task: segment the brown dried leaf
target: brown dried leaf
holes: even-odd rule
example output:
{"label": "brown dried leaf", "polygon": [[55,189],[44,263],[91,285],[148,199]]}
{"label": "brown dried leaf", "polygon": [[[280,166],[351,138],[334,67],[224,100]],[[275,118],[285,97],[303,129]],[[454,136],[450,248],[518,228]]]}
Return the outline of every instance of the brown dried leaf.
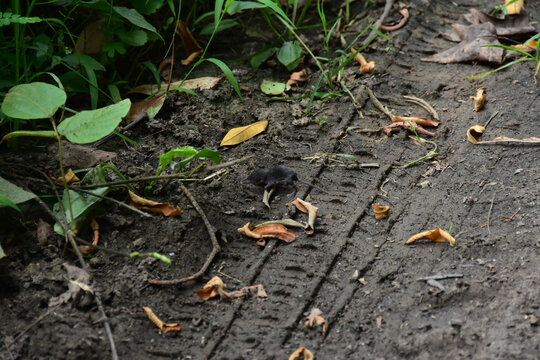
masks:
{"label": "brown dried leaf", "polygon": [[244,287],[239,290],[228,292],[218,287],[217,290],[220,296],[220,300],[227,300],[242,297],[247,297],[251,296],[261,298],[266,298],[267,294],[262,284],[257,285]]}
{"label": "brown dried leaf", "polygon": [[[190,90],[206,90],[211,89],[216,86],[223,77],[202,77],[194,79],[189,79],[183,82],[182,81],[172,82],[170,86],[172,92],[176,88],[180,88]],[[129,92],[132,93],[139,93],[147,95],[151,95],[155,94],[159,92],[163,92],[167,89],[168,83],[162,83],[160,87],[154,84],[152,85],[141,85],[136,87]]]}
{"label": "brown dried leaf", "polygon": [[290,77],[288,81],[287,80],[287,85],[291,85],[290,86],[297,84],[299,82],[303,82],[307,81],[307,74],[305,68],[297,72],[293,72]]}
{"label": "brown dried leaf", "polygon": [[263,120],[246,126],[234,128],[230,130],[225,136],[221,142],[220,146],[229,146],[238,144],[243,142],[266,130],[268,124],[268,120]]}
{"label": "brown dried leaf", "polygon": [[483,108],[486,100],[486,89],[485,87],[481,87],[479,88],[478,88],[475,96],[470,96],[470,99],[474,100],[475,106],[474,105],[474,110],[478,112],[480,110]]}
{"label": "brown dried leaf", "polygon": [[187,58],[181,61],[182,65],[188,65],[192,63],[203,51],[203,50],[199,45],[192,35],[190,31],[183,21],[179,19],[177,27],[176,32],[182,40],[185,51],[187,55]]}
{"label": "brown dried leaf", "polygon": [[307,212],[308,214],[308,223],[305,229],[305,231],[308,235],[312,235],[314,232],[314,225],[318,208],[314,206],[310,203],[302,200],[303,199],[297,198],[293,203],[297,208],[299,210],[303,212]]}
{"label": "brown dried leaf", "polygon": [[[92,244],[94,245],[98,245],[99,241],[99,225],[95,219],[96,218],[92,218],[90,225],[90,226],[93,231],[93,239]],[[95,250],[95,248],[85,245],[79,245],[78,247],[81,254],[86,256],[87,255],[92,254]]]}
{"label": "brown dried leaf", "polygon": [[408,122],[410,121],[417,125],[431,127],[438,127],[439,123],[433,120],[425,118],[415,117],[410,117],[398,116],[392,115],[392,121],[395,122]]}
{"label": "brown dried leaf", "polygon": [[150,212],[159,213],[169,217],[170,216],[179,216],[182,214],[182,210],[178,207],[173,207],[172,205],[165,203],[160,203],[146,199],[142,198],[130,191],[129,190],[130,201],[131,199],[130,205],[136,208]]}
{"label": "brown dried leaf", "polygon": [[477,142],[477,139],[484,133],[485,129],[485,127],[481,125],[475,125],[471,127],[470,127],[467,132],[467,137],[468,141],[474,144],[478,143]]}
{"label": "brown dried leaf", "polygon": [[166,333],[170,331],[180,331],[181,327],[182,326],[178,323],[165,323],[158,318],[149,307],[145,307],[143,306],[142,308],[146,313],[149,319],[164,333]]}
{"label": "brown dried leaf", "polygon": [[88,23],[80,34],[77,40],[75,47],[75,53],[82,54],[93,55],[98,54],[101,52],[103,44],[105,40],[105,30],[103,25],[106,21],[104,18]]}
{"label": "brown dried leaf", "polygon": [[270,237],[278,239],[289,243],[295,240],[295,235],[293,231],[280,224],[271,224],[267,225],[263,225],[256,228],[252,230],[253,233],[258,235],[262,238]]}
{"label": "brown dried leaf", "polygon": [[303,358],[305,360],[312,360],[314,359],[314,355],[311,351],[304,347],[300,347],[300,348],[293,352],[290,356],[288,360],[295,360]]}
{"label": "brown dried leaf", "polygon": [[392,129],[396,128],[401,127],[407,130],[412,133],[414,133],[413,128],[412,130],[411,123],[414,126],[417,133],[429,136],[435,136],[435,133],[429,131],[425,129],[421,126],[411,121],[412,122],[406,121],[408,122],[395,122],[389,125],[383,127],[382,130],[389,136],[391,133]]}
{"label": "brown dried leaf", "polygon": [[[78,168],[87,168],[92,167],[100,163],[106,162],[113,159],[118,155],[115,153],[101,150],[88,146],[73,144],[66,141],[62,141],[63,157],[64,166]],[[53,144],[47,147],[51,154],[57,154],[58,150],[58,144]]]}
{"label": "brown dried leaf", "polygon": [[[66,184],[71,184],[77,182],[81,181],[80,180],[73,172],[71,168],[69,168],[65,173]],[[52,176],[49,172],[45,172],[53,182],[60,184],[64,184],[64,178],[60,177],[57,178]]]}
{"label": "brown dried leaf", "polygon": [[429,239],[435,242],[443,242],[448,241],[451,247],[455,247],[455,239],[447,232],[436,227],[436,229],[419,233],[409,238],[406,242],[406,244],[412,243],[420,239]]}
{"label": "brown dried leaf", "polygon": [[529,17],[527,13],[523,12],[515,16],[508,16],[503,19],[500,19],[482,12],[474,8],[471,8],[468,14],[464,15],[465,20],[474,25],[486,23],[490,23],[494,26],[496,35],[505,37],[518,35],[522,35],[536,32],[535,28],[529,22]]}
{"label": "brown dried leaf", "polygon": [[317,308],[313,308],[310,313],[308,317],[308,319],[305,323],[306,328],[307,327],[312,327],[318,325],[322,325],[322,331],[324,337],[325,335],[328,327],[328,323],[327,322],[321,315],[322,315],[322,311],[321,310]]}
{"label": "brown dried leaf", "polygon": [[165,101],[166,95],[164,92],[163,94],[154,96],[148,99],[142,101],[136,102],[131,103],[130,109],[126,118],[128,122],[132,122],[138,120],[147,115],[149,119],[153,119],[161,109]]}
{"label": "brown dried leaf", "polygon": [[390,216],[390,207],[388,206],[382,206],[378,203],[374,203],[372,206],[373,211],[377,220],[378,219],[382,218],[384,216]]}
{"label": "brown dried leaf", "polygon": [[219,294],[218,289],[224,290],[226,287],[221,278],[217,276],[215,276],[209,281],[204,285],[203,289],[196,291],[196,294],[201,298],[206,301],[218,295]]}
{"label": "brown dried leaf", "polygon": [[[524,4],[524,0],[518,0],[508,5],[506,5],[506,10],[508,14],[509,15],[513,15],[522,13],[521,12],[521,10]],[[514,0],[505,0],[505,4],[507,4]]]}

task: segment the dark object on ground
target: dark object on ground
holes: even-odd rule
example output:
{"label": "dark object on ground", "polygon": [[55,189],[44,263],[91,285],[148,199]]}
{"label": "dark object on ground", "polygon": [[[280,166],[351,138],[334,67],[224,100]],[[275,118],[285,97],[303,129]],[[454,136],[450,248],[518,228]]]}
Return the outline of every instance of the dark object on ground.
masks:
{"label": "dark object on ground", "polygon": [[246,179],[242,180],[242,184],[252,184],[258,186],[264,186],[264,189],[268,191],[278,184],[285,184],[294,187],[294,191],[289,195],[294,196],[297,190],[294,182],[296,181],[315,188],[323,192],[328,193],[327,191],[313,184],[299,179],[296,174],[295,171],[285,166],[279,165],[272,168],[261,168],[256,170],[252,173]]}

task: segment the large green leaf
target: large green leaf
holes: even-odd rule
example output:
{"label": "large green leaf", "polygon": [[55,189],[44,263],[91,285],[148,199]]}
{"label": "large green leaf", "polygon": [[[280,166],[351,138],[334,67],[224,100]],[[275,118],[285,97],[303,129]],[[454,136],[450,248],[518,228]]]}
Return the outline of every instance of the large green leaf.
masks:
{"label": "large green leaf", "polygon": [[148,15],[153,13],[163,6],[164,2],[164,0],[130,0],[130,2],[134,7],[136,10],[143,14]]}
{"label": "large green leaf", "polygon": [[[69,189],[69,193],[71,202],[71,207],[76,225],[75,228],[78,229],[80,223],[84,221],[90,213],[95,204],[101,201],[101,198],[87,194],[81,194]],[[62,199],[63,207],[66,212],[66,218],[68,222],[68,227],[71,227],[72,220],[68,206],[66,191],[65,191]],[[92,193],[103,196],[111,189],[108,187],[103,187],[91,191]],[[54,205],[54,211],[56,216],[61,219],[63,217],[61,213],[59,204],[58,203]],[[54,231],[61,235],[65,235],[59,223],[56,223],[54,227]]]}
{"label": "large green leaf", "polygon": [[245,10],[249,10],[261,8],[265,8],[268,6],[263,4],[262,4],[252,1],[234,1],[227,10],[228,15],[233,15],[240,12]]}
{"label": "large green leaf", "polygon": [[81,144],[93,142],[98,140],[114,131],[122,119],[129,111],[131,103],[129,99],[125,99],[119,103],[95,110],[87,111],[83,111],[71,117],[64,120],[58,127],[58,132],[72,142]]}
{"label": "large green leaf", "polygon": [[59,107],[65,104],[66,98],[66,93],[58,87],[42,82],[34,82],[34,83],[18,85],[11,88],[4,99],[1,109],[4,114],[11,117],[21,119],[39,119],[52,117]]}
{"label": "large green leaf", "polygon": [[[32,199],[36,197],[36,195],[23,189],[0,177],[0,208],[5,206],[9,206],[13,208],[14,205],[22,203]],[[15,209],[19,211],[17,207],[15,205]]]}
{"label": "large green leaf", "polygon": [[126,19],[134,25],[152,32],[159,36],[160,39],[162,39],[156,30],[154,26],[147,22],[145,18],[138,12],[134,9],[130,9],[125,7],[117,6],[113,6],[113,9],[120,15]]}
{"label": "large green leaf", "polygon": [[279,50],[277,56],[278,59],[289,71],[292,70],[298,66],[301,60],[302,50],[300,46],[296,41],[294,43],[289,41],[284,43],[282,47]]}

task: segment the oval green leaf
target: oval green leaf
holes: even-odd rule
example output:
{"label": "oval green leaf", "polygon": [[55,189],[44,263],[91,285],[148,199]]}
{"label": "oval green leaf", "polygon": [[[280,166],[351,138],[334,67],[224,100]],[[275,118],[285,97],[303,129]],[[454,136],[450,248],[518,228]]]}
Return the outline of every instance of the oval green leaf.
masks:
{"label": "oval green leaf", "polygon": [[280,95],[286,91],[290,90],[290,85],[283,83],[270,81],[268,80],[263,80],[263,81],[260,87],[262,92],[267,95]]}
{"label": "oval green leaf", "polygon": [[59,107],[65,104],[66,98],[66,93],[58,87],[42,82],[34,82],[34,83],[18,85],[11,88],[3,101],[1,109],[4,114],[11,117],[21,119],[39,119],[52,117]]}
{"label": "oval green leaf", "polygon": [[83,111],[71,117],[64,120],[58,127],[59,133],[67,138],[70,142],[81,144],[94,142],[111,133],[118,125],[122,119],[129,111],[131,103],[129,99],[125,99],[119,103],[95,110],[87,111]]}

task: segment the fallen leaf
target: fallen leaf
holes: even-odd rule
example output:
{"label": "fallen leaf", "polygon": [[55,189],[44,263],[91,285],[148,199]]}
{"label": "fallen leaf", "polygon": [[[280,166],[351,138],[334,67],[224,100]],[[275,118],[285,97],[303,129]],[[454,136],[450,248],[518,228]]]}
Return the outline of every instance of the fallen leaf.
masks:
{"label": "fallen leaf", "polygon": [[172,205],[165,203],[160,203],[142,198],[130,191],[129,190],[130,201],[131,199],[130,205],[136,208],[150,212],[158,213],[162,214],[166,216],[179,216],[182,214],[182,210],[178,207],[173,207]]}
{"label": "fallen leaf", "polygon": [[398,116],[392,115],[392,121],[395,122],[408,122],[410,121],[418,125],[423,126],[434,127],[438,127],[439,123],[433,120],[425,118],[415,117],[408,117]]}
{"label": "fallen leaf", "polygon": [[328,323],[327,322],[321,315],[322,315],[322,311],[321,310],[317,308],[313,308],[310,313],[308,317],[308,319],[305,323],[306,328],[307,327],[312,327],[318,325],[322,325],[322,331],[324,337],[325,335],[328,327]]}
{"label": "fallen leaf", "polygon": [[[181,81],[171,82],[170,87],[170,91],[172,91],[176,88],[180,88],[190,90],[207,90],[211,89],[217,85],[222,78],[223,77],[202,77],[198,78],[185,80],[184,82]],[[139,93],[147,95],[153,95],[159,92],[163,92],[167,89],[168,83],[162,83],[160,87],[154,84],[150,85],[141,85],[134,88],[129,93]]]}
{"label": "fallen leaf", "polygon": [[136,121],[142,118],[147,115],[149,119],[153,119],[161,109],[165,101],[166,95],[164,92],[163,94],[154,96],[148,99],[141,101],[131,103],[130,109],[126,117],[127,121],[130,122]]}
{"label": "fallen leaf", "polygon": [[103,18],[98,20],[88,23],[80,34],[77,40],[75,47],[75,53],[80,54],[95,55],[100,53],[102,49],[103,44],[105,40],[105,29],[103,25],[107,20]]}
{"label": "fallen leaf", "polygon": [[314,359],[314,355],[311,351],[304,347],[300,347],[300,348],[293,352],[290,356],[288,360],[295,360],[303,358],[305,360],[312,360]]}
{"label": "fallen leaf", "polygon": [[[355,55],[354,60],[356,61],[361,65],[360,69],[362,73],[367,73],[371,72],[374,68],[375,66],[375,62],[373,61],[367,62],[363,55],[359,52]],[[351,53],[355,53],[357,51],[353,48],[350,49]]]}
{"label": "fallen leaf", "polygon": [[265,79],[262,83],[261,82],[260,88],[263,93],[267,95],[280,95],[287,91],[291,90],[291,86],[288,84],[278,82],[270,81]]}
{"label": "fallen leaf", "polygon": [[528,52],[531,52],[535,50],[537,46],[537,42],[535,41],[530,41],[525,44],[510,45],[510,47],[520,50]]}
{"label": "fallen leaf", "polygon": [[[79,182],[80,180],[73,172],[71,168],[69,168],[65,173],[65,179],[67,184],[73,184],[71,183]],[[60,184],[64,184],[64,178],[60,177],[57,178],[52,176],[49,172],[45,172],[51,180],[56,183]]]}
{"label": "fallen leaf", "polygon": [[378,316],[376,319],[376,323],[377,327],[378,328],[380,329],[382,325],[382,316]]}
{"label": "fallen leaf", "polygon": [[180,331],[181,327],[182,326],[178,323],[165,323],[158,318],[149,307],[145,307],[143,306],[142,308],[146,313],[149,319],[164,333],[166,333],[170,331]]}
{"label": "fallen leaf", "polygon": [[201,298],[206,301],[218,295],[218,289],[225,289],[226,287],[221,278],[217,276],[215,276],[209,281],[204,285],[203,289],[196,291],[196,294]]}
{"label": "fallen leaf", "polygon": [[361,277],[363,278],[359,278],[358,281],[363,285],[367,285],[367,280],[366,282],[365,278]]}
{"label": "fallen leaf", "polygon": [[243,142],[266,130],[268,124],[268,120],[263,120],[246,126],[230,129],[221,142],[220,146],[229,146],[238,144]]}
{"label": "fallen leaf", "polygon": [[435,242],[443,242],[448,241],[451,247],[455,247],[455,239],[447,232],[436,227],[436,229],[419,233],[409,238],[406,242],[406,244],[412,243],[420,239],[429,239]]}
{"label": "fallen leaf", "polygon": [[297,72],[293,72],[290,77],[286,84],[290,86],[297,84],[299,82],[303,82],[307,81],[307,74],[305,68],[304,68]]}
{"label": "fallen leaf", "polygon": [[192,63],[203,51],[203,50],[196,41],[188,28],[182,20],[178,20],[178,23],[176,31],[177,35],[181,38],[187,57],[187,58],[181,61],[182,65],[186,66]]}
{"label": "fallen leaf", "polygon": [[275,224],[263,225],[253,229],[252,228],[250,223],[248,223],[241,228],[238,228],[238,231],[242,234],[256,239],[271,238],[275,238],[289,243],[295,240],[295,235],[293,231],[280,224]]}
{"label": "fallen leaf", "polygon": [[523,12],[514,16],[508,16],[503,19],[498,18],[494,16],[491,16],[472,7],[467,14],[464,15],[465,20],[474,25],[486,23],[492,24],[495,28],[495,35],[502,37],[506,37],[518,35],[523,35],[536,32],[535,28],[529,22],[529,17],[527,13]]}
{"label": "fallen leaf", "polygon": [[[93,148],[93,147],[70,143],[66,141],[62,141],[63,159],[64,166],[78,168],[89,168],[101,163],[110,161],[118,155],[113,152],[105,151]],[[58,153],[58,144],[53,144],[47,147],[51,155]]]}
{"label": "fallen leaf", "polygon": [[89,285],[91,281],[91,277],[89,273],[85,270],[69,264],[65,263],[63,265],[66,269],[69,282],[68,283],[68,290],[57,297],[51,298],[48,303],[49,307],[53,307],[59,304],[65,303],[71,299],[76,299],[80,298],[81,290],[91,289]]}
{"label": "fallen leaf", "polygon": [[484,133],[485,129],[485,127],[481,125],[474,125],[467,130],[467,137],[468,141],[474,144],[478,143],[477,142],[477,139]]}
{"label": "fallen leaf", "polygon": [[308,213],[308,222],[306,228],[305,226],[305,231],[308,235],[312,235],[314,232],[314,225],[318,208],[314,206],[310,203],[302,200],[303,199],[297,198],[293,203],[297,208],[299,210],[305,213]]}
{"label": "fallen leaf", "polygon": [[470,96],[470,99],[474,100],[475,106],[474,105],[474,110],[478,112],[480,110],[483,108],[486,100],[486,92],[485,94],[486,89],[485,87],[481,87],[479,88],[478,88],[475,96]]}
{"label": "fallen leaf", "polygon": [[277,220],[267,221],[262,223],[255,227],[263,226],[261,225],[276,224],[280,224],[286,226],[292,227],[305,228],[305,225],[301,223],[291,219],[280,219],[282,220]]}
{"label": "fallen leaf", "polygon": [[[524,4],[524,0],[505,0],[507,14],[509,15],[520,14],[522,8]],[[513,2],[510,4],[508,3]]]}
{"label": "fallen leaf", "polygon": [[221,300],[227,300],[242,297],[246,297],[251,296],[261,298],[266,298],[267,294],[262,284],[257,285],[244,287],[239,290],[233,291],[228,292],[220,288],[217,288]]}
{"label": "fallen leaf", "polygon": [[384,216],[390,216],[390,207],[388,206],[382,206],[378,203],[374,203],[372,206],[373,211],[377,220],[378,219],[382,218]]}

